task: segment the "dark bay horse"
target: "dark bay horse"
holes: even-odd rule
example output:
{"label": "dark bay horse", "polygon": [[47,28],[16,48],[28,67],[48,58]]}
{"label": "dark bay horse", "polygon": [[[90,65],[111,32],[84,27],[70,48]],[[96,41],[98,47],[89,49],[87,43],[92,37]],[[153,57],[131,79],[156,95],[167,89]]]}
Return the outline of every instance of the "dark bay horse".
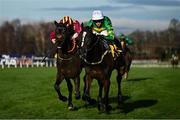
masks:
{"label": "dark bay horse", "polygon": [[130,70],[131,65],[132,61],[132,54],[129,48],[126,48],[125,52],[123,53],[125,62],[125,67],[126,65],[125,70],[125,74],[124,78],[127,79],[128,79],[128,73]]}
{"label": "dark bay horse", "polygon": [[[83,96],[82,96],[84,100],[89,101],[91,100],[90,93],[90,91],[91,83],[93,79],[97,79],[99,87],[99,92],[97,102],[98,100],[98,109],[104,111],[108,112],[110,110],[111,106],[110,106],[108,101],[109,95],[110,79],[113,69],[116,69],[118,74],[117,78],[118,86],[118,103],[122,102],[121,87],[120,87],[122,76],[124,73],[124,64],[125,64],[122,56],[117,58],[115,61],[113,57],[112,58],[111,50],[109,49],[107,49],[107,45],[103,39],[102,36],[100,36],[93,34],[91,28],[87,27],[83,27],[83,29],[80,35],[79,45],[80,55],[85,64],[85,72],[84,83],[85,83]],[[103,89],[104,87],[104,96],[102,99]]]}
{"label": "dark bay horse", "polygon": [[[76,94],[75,94],[77,99],[80,98],[79,86],[80,84],[80,74],[82,69],[81,65],[81,61],[79,56],[77,52],[76,41],[71,40],[71,36],[73,35],[73,28],[69,27],[65,27],[67,26],[61,23],[57,23],[55,20],[56,29],[55,30],[56,41],[57,51],[57,72],[56,81],[54,85],[54,87],[56,91],[58,94],[59,99],[65,102],[66,101],[68,100],[68,109],[71,110],[74,108],[72,102],[72,95],[73,87],[70,79],[74,79],[75,84],[75,88]],[[60,86],[61,82],[65,79],[66,80],[69,93],[69,94],[68,98],[62,95],[60,90]]]}
{"label": "dark bay horse", "polygon": [[126,38],[124,37],[125,38],[121,38],[121,40],[119,40],[121,43],[121,47],[122,49],[125,62],[125,73],[124,78],[127,79],[128,77],[128,72],[129,72],[132,61],[132,54],[130,50],[126,44],[128,44],[126,42]]}
{"label": "dark bay horse", "polygon": [[179,58],[177,55],[173,54],[171,59],[170,59],[172,67],[175,68],[179,67],[178,66]]}

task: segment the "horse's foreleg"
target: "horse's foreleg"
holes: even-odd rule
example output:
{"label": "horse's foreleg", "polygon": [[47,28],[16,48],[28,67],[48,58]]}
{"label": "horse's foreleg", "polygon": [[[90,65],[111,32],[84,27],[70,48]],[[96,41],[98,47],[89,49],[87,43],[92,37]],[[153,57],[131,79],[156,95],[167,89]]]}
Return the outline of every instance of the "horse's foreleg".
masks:
{"label": "horse's foreleg", "polygon": [[75,97],[76,99],[80,99],[81,95],[80,97],[80,76],[79,76],[74,79],[75,89]]}
{"label": "horse's foreleg", "polygon": [[103,85],[101,81],[99,80],[98,79],[99,90],[98,99],[97,97],[98,106],[98,110],[101,110],[101,107],[103,103],[102,98],[102,93]]}
{"label": "horse's foreleg", "polygon": [[121,85],[122,75],[118,72],[117,78],[116,78],[118,85],[118,96],[117,94],[118,101],[118,105],[119,105],[123,102],[122,98]]}
{"label": "horse's foreleg", "polygon": [[65,78],[67,79],[66,80],[68,88],[69,93],[68,100],[68,109],[71,110],[73,109],[72,99],[72,95],[73,87],[71,83],[70,79]]}
{"label": "horse's foreleg", "polygon": [[86,101],[84,100],[86,100],[85,96],[86,86],[86,73],[85,76],[83,78],[84,86],[83,91],[82,100]]}
{"label": "horse's foreleg", "polygon": [[132,63],[132,58],[133,60],[132,55],[130,52],[129,55],[128,62],[129,60],[128,65],[128,71],[129,73],[130,69]]}
{"label": "horse's foreleg", "polygon": [[92,78],[88,75],[86,75],[85,78],[85,91],[83,95],[83,98],[90,103],[91,103],[90,92],[90,88],[92,80]]}
{"label": "horse's foreleg", "polygon": [[109,97],[109,90],[110,84],[110,80],[104,80],[104,102],[105,106],[104,110],[107,112],[110,110],[111,106],[109,104],[109,99],[108,101]]}
{"label": "horse's foreleg", "polygon": [[127,81],[128,75],[129,63],[128,57],[127,54],[124,56],[125,64],[125,72],[124,70],[125,74],[124,72],[124,77]]}
{"label": "horse's foreleg", "polygon": [[63,79],[63,77],[62,77],[58,74],[57,73],[56,81],[54,85],[54,87],[57,93],[58,93],[59,99],[63,101],[63,102],[67,101],[67,97],[66,97],[61,94],[59,85],[60,85]]}

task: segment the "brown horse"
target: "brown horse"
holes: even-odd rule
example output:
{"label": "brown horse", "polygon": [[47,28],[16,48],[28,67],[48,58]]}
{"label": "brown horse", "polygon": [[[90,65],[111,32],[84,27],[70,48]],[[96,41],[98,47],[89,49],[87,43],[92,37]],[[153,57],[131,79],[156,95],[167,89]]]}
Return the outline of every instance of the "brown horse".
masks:
{"label": "brown horse", "polygon": [[123,55],[125,60],[125,71],[124,78],[127,79],[128,77],[128,72],[129,72],[132,61],[132,54],[130,50],[127,46],[126,43],[127,45],[126,40],[126,38],[124,37],[120,39],[122,51],[123,51]]}
{"label": "brown horse", "polygon": [[125,71],[124,78],[127,79],[128,79],[128,72],[130,71],[130,67],[132,62],[132,54],[129,48],[126,48],[126,49],[123,53],[125,61]]}
{"label": "brown horse", "polygon": [[[124,58],[120,55],[115,61],[112,56],[111,51],[109,48],[107,43],[103,40],[103,36],[98,36],[92,33],[92,32],[91,28],[87,27],[83,27],[83,29],[80,35],[79,45],[80,49],[80,55],[85,64],[85,71],[84,84],[85,82],[84,88],[83,99],[89,102],[91,101],[90,93],[90,89],[91,83],[93,79],[97,79],[99,87],[98,102],[98,109],[104,111],[108,112],[110,110],[111,106],[110,106],[108,101],[109,95],[110,79],[113,69],[116,69],[118,74],[117,76],[118,88],[118,103],[120,104],[122,101],[121,87],[121,83],[122,75],[125,73],[121,71],[124,71],[125,67],[124,68],[125,63]],[[104,87],[104,96],[102,99],[102,95],[103,89]]]}
{"label": "brown horse", "polygon": [[[82,69],[81,65],[81,61],[77,51],[76,43],[70,39],[73,34],[73,28],[69,27],[65,27],[67,26],[61,23],[57,23],[55,20],[56,29],[55,30],[56,41],[57,51],[57,72],[56,81],[54,85],[54,87],[56,91],[58,94],[60,100],[64,101],[64,102],[68,100],[68,109],[71,110],[74,108],[72,102],[72,95],[73,87],[71,82],[70,79],[74,79],[75,84],[76,98],[76,99],[80,98],[79,86],[80,84],[80,74]],[[60,90],[60,86],[61,82],[65,79],[66,80],[69,93],[68,99],[64,96],[62,95]]]}

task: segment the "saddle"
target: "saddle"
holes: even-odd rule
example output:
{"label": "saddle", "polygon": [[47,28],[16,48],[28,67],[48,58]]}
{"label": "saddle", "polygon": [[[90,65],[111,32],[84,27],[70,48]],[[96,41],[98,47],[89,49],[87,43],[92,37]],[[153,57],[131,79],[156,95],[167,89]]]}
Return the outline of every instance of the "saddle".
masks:
{"label": "saddle", "polygon": [[109,48],[110,47],[113,58],[115,58],[119,56],[121,54],[122,50],[118,49],[118,47],[114,44],[109,44]]}
{"label": "saddle", "polygon": [[123,52],[119,47],[118,49],[117,45],[111,42],[105,42],[105,46],[107,50],[108,48],[111,52],[113,58],[115,59]]}

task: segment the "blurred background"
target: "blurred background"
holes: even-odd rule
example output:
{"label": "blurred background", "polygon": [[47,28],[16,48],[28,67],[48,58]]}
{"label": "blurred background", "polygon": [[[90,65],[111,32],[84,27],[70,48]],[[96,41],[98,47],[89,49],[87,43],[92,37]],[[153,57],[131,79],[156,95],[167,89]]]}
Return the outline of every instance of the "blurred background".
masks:
{"label": "blurred background", "polygon": [[133,45],[128,45],[132,52],[134,60],[146,60],[169,61],[172,55],[180,56],[180,14],[180,0],[152,0],[148,1],[140,0],[37,0],[0,0],[0,57],[2,58],[3,55],[9,55],[9,57],[23,57],[21,56],[30,57],[35,56],[40,57],[44,56],[47,52],[52,46],[49,36],[50,32],[55,29],[53,22],[54,20],[59,21],[62,17],[67,15],[82,22],[87,22],[91,17],[92,11],[96,9],[102,10],[105,16],[107,16],[111,19],[116,35],[124,34],[133,40]]}

